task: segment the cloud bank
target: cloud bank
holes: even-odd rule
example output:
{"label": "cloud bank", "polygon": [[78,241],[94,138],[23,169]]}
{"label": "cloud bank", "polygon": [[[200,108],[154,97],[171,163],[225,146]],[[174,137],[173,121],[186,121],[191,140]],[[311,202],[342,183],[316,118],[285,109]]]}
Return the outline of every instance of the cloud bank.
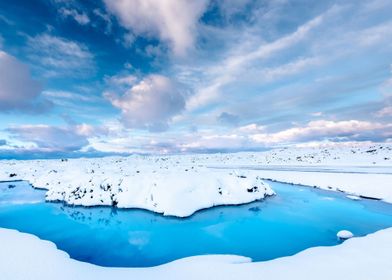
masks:
{"label": "cloud bank", "polygon": [[98,128],[98,129],[92,126],[84,124],[79,124],[77,125],[60,126],[38,125],[24,125],[11,127],[7,129],[13,136],[15,138],[21,141],[34,144],[34,148],[48,152],[71,152],[78,151],[89,144],[88,138],[101,134],[106,132],[102,129]]}
{"label": "cloud bank", "polygon": [[91,75],[95,69],[94,57],[86,46],[77,42],[45,33],[28,39],[28,56],[30,61],[34,63],[36,69],[46,77],[71,76],[79,76],[83,77]]}
{"label": "cloud bank", "polygon": [[[125,126],[129,128],[145,128],[154,131],[159,131],[166,130],[171,119],[185,108],[185,96],[184,91],[180,85],[161,75],[150,75],[133,85],[120,95],[112,92],[105,92],[104,95],[113,105],[121,110],[121,119]],[[123,77],[122,79],[116,79],[117,83],[128,85],[133,82],[133,77],[127,79]]]}
{"label": "cloud bank", "polygon": [[193,47],[197,30],[198,20],[205,10],[207,6],[207,0],[190,1],[174,0],[163,0],[159,1],[149,0],[122,0],[118,1],[112,0],[104,0],[108,10],[116,16],[121,24],[135,34],[156,37],[167,43],[176,55],[184,56],[188,49]]}
{"label": "cloud bank", "polygon": [[40,83],[32,78],[30,72],[29,67],[25,64],[22,63],[14,57],[0,50],[0,112],[21,111],[31,113],[35,113],[44,111],[51,107],[51,103],[40,97],[42,87]]}

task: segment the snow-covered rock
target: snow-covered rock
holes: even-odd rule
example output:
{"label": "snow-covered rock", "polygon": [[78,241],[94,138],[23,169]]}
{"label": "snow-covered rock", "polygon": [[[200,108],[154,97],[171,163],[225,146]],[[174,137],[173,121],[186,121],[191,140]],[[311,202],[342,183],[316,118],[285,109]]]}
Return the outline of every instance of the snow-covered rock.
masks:
{"label": "snow-covered rock", "polygon": [[353,233],[347,230],[342,230],[337,233],[337,238],[340,240],[346,240],[352,238],[354,236]]}

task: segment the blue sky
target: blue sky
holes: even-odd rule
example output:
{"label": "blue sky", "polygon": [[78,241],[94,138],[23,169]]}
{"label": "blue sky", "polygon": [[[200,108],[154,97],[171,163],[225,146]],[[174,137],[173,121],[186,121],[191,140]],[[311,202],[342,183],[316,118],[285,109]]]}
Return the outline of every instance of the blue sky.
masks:
{"label": "blue sky", "polygon": [[100,0],[96,1],[58,0],[0,0],[0,158],[58,157],[63,156],[97,156],[110,154],[149,153],[179,153],[256,150],[279,146],[373,141],[390,142],[392,137],[392,2],[387,0],[361,1],[311,1],[201,0],[195,1],[173,0]]}

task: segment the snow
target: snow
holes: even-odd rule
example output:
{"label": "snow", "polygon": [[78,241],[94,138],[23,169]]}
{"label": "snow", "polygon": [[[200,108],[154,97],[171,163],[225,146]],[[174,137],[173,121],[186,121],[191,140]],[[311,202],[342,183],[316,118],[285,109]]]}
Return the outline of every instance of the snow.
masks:
{"label": "snow", "polygon": [[387,202],[392,203],[392,176],[389,174],[367,174],[345,173],[310,172],[288,171],[266,171],[262,170],[257,175],[265,179],[270,179],[286,183],[316,187],[327,190],[341,191],[351,195],[362,197],[378,199],[382,199]]}
{"label": "snow", "polygon": [[364,237],[349,239],[340,245],[331,247],[319,247],[311,248],[293,256],[281,258],[265,262],[251,262],[250,258],[228,255],[210,255],[185,258],[160,266],[148,268],[106,268],[70,259],[66,253],[57,249],[53,243],[41,240],[34,236],[7,229],[0,229],[1,248],[0,253],[0,271],[2,279],[23,280],[27,279],[36,280],[56,279],[60,280],[77,279],[142,279],[223,279],[227,280],[236,279],[266,279],[270,280],[279,279],[316,279],[320,280],[343,279],[367,280],[369,279],[388,280],[392,279],[392,267],[390,263],[392,256],[392,229],[382,230]]}
{"label": "snow", "polygon": [[[207,155],[201,156],[211,163],[221,161],[227,164],[269,166],[276,166],[283,167],[288,166],[311,167],[316,166],[320,168],[325,167],[331,169],[330,167],[358,167],[352,170],[360,170],[364,167],[372,169],[378,168],[383,169],[387,169],[391,174],[392,160],[392,143],[384,143],[382,144],[360,145],[353,144],[350,146],[343,146],[311,147],[307,148],[295,147],[291,147],[279,148],[263,152],[253,153],[248,152],[222,155],[218,154],[214,155]],[[216,158],[222,158],[217,161]]]}
{"label": "snow", "polygon": [[357,196],[353,195],[347,195],[346,197],[352,200],[359,201],[357,200],[361,200],[361,198]]}
{"label": "snow", "polygon": [[63,201],[69,204],[89,206],[100,205],[114,205],[125,208],[141,208],[168,215],[183,217],[188,216],[200,209],[221,205],[245,203],[264,198],[274,194],[270,187],[261,179],[269,179],[283,182],[310,186],[324,189],[344,192],[352,196],[379,199],[392,203],[392,144],[298,148],[294,147],[277,149],[263,152],[251,152],[223,154],[177,155],[165,156],[147,156],[135,155],[128,157],[111,157],[90,159],[48,160],[34,160],[28,161],[6,160],[0,161],[0,180],[10,180],[21,179],[29,181],[34,187],[49,189],[45,198],[49,201]]}
{"label": "snow", "polygon": [[[185,217],[200,209],[226,204],[240,204],[264,198],[275,193],[262,179],[267,179],[316,187],[330,190],[346,192],[351,199],[374,198],[392,202],[392,144],[376,144],[357,146],[298,148],[286,148],[254,153],[243,153],[196,155],[110,157],[97,159],[37,160],[26,161],[8,160],[0,161],[0,181],[27,180],[35,187],[48,189],[46,199],[50,201],[62,201],[74,205],[114,205],[118,207],[141,208],[169,215]],[[65,253],[56,249],[53,243],[40,240],[36,237],[12,230],[0,229],[0,274],[2,279],[223,279],[362,279],[392,279],[392,227],[364,237],[352,238],[337,246],[311,248],[296,255],[264,262],[253,262],[247,257],[227,255],[213,255],[190,257],[152,268],[105,268],[73,260]],[[349,232],[342,231],[337,234],[346,238]]]}
{"label": "snow", "polygon": [[123,208],[140,208],[168,215],[183,217],[191,215],[198,210],[218,205],[232,205],[250,202],[261,199],[274,194],[271,188],[252,171],[214,170],[195,163],[180,163],[180,157],[163,158],[157,157],[132,156],[127,158],[76,159],[66,160],[14,161],[4,161],[0,163],[0,169],[2,173],[0,180],[13,178],[27,180],[35,187],[48,189],[46,196],[46,201],[63,201],[71,205],[93,206],[98,205],[112,205]]}
{"label": "snow", "polygon": [[272,150],[260,153],[241,153],[234,155],[226,155],[222,161],[209,159],[208,166],[219,168],[235,168],[251,170],[258,170],[257,175],[265,179],[269,179],[286,183],[303,185],[321,188],[328,190],[341,191],[353,196],[368,198],[381,199],[392,204],[392,144],[374,144],[372,145],[360,145],[325,147],[299,148],[292,147]]}
{"label": "snow", "polygon": [[342,230],[337,233],[337,237],[342,240],[344,240],[352,238],[354,236],[353,233],[347,230]]}

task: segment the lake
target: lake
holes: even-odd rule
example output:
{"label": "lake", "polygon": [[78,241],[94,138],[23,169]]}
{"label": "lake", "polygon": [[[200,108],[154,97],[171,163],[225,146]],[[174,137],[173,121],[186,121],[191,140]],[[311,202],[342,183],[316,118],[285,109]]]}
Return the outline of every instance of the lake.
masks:
{"label": "lake", "polygon": [[71,207],[58,203],[48,203],[44,201],[45,191],[33,189],[27,182],[0,182],[0,227],[9,228],[36,235],[40,238],[54,242],[58,248],[65,251],[74,259],[103,266],[130,267],[145,267],[158,265],[185,257],[206,254],[234,254],[250,257],[255,261],[263,261],[294,254],[310,247],[335,245],[339,243],[336,237],[337,232],[344,229],[349,230],[356,236],[362,236],[392,226],[392,204],[371,200],[356,201],[346,198],[345,194],[306,187],[275,182],[269,182],[277,195],[263,200],[239,206],[222,206],[200,211],[187,218],[166,217],[148,211],[136,209],[120,209],[108,207]]}

